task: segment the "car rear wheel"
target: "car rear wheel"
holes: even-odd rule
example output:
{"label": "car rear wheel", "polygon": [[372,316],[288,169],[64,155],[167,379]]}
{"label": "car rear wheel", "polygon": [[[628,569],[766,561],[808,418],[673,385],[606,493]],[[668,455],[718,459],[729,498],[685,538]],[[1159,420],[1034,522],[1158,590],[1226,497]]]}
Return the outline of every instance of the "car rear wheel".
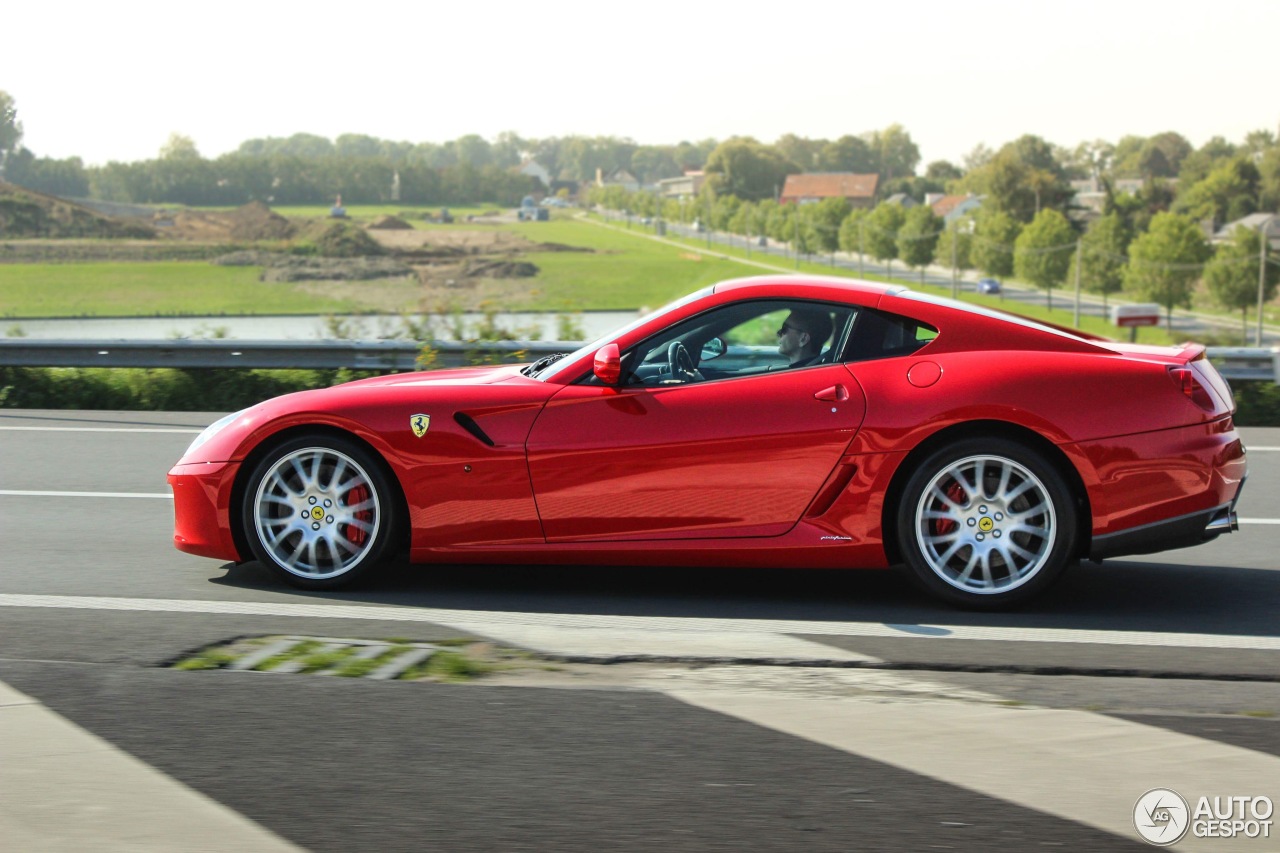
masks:
{"label": "car rear wheel", "polygon": [[243,525],[251,548],[257,559],[288,583],[308,589],[332,588],[347,584],[376,567],[392,546],[397,526],[396,505],[389,475],[381,461],[356,443],[336,436],[305,436],[291,440],[273,449],[255,468],[247,484],[243,506]]}
{"label": "car rear wheel", "polygon": [[1021,444],[1003,439],[973,439],[958,442],[933,453],[918,466],[906,484],[898,518],[898,542],[912,578],[929,592],[955,604],[978,609],[996,609],[1019,603],[1043,591],[1058,577],[1074,555],[1078,516],[1070,491],[1061,475],[1041,454]]}

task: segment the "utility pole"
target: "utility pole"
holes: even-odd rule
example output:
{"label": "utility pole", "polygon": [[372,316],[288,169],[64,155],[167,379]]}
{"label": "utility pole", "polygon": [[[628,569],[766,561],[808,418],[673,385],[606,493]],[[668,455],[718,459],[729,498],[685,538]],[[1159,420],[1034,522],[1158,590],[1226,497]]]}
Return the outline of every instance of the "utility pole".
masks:
{"label": "utility pole", "polygon": [[860,278],[865,278],[864,259],[864,221],[860,218],[858,223],[859,227],[859,274]]}
{"label": "utility pole", "polygon": [[1082,255],[1082,239],[1078,239],[1076,249],[1075,280],[1075,297],[1073,327],[1078,329],[1080,325],[1081,297],[1081,277]]}
{"label": "utility pole", "polygon": [[952,299],[958,299],[958,268],[957,251],[958,229],[958,222],[953,222],[951,230],[951,249],[952,271]]}
{"label": "utility pole", "polygon": [[800,266],[800,247],[799,224],[799,216],[800,210],[799,203],[797,200],[793,218],[793,243],[795,255],[795,268],[798,270]]}
{"label": "utility pole", "polygon": [[1258,289],[1255,346],[1262,347],[1263,343],[1263,319],[1267,255],[1269,247],[1268,231],[1275,218],[1274,214],[1263,221],[1260,227],[1259,280]]}

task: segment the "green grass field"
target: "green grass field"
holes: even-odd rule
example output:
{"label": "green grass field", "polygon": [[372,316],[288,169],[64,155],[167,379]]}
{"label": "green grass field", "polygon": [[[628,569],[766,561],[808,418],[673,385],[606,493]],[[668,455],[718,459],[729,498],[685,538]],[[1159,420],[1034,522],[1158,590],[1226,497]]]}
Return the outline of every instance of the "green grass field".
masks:
{"label": "green grass field", "polygon": [[[627,310],[656,307],[719,280],[778,271],[856,277],[855,273],[836,269],[819,257],[796,265],[795,261],[735,247],[670,237],[663,241],[654,240],[648,228],[602,223],[581,217],[576,210],[555,210],[551,221],[494,225],[461,222],[449,226],[415,222],[417,228],[460,230],[502,230],[515,232],[536,243],[553,243],[593,250],[533,252],[523,257],[540,267],[538,276],[529,280],[522,300],[504,307],[542,311]],[[5,319],[59,317],[366,313],[389,309],[385,287],[375,305],[372,285],[362,300],[360,284],[329,288],[260,283],[258,268],[224,267],[202,262],[93,262],[45,264],[0,264],[0,316]],[[1072,324],[1071,291],[1061,290],[1054,293],[1055,311],[1049,312],[1042,303],[1021,303],[963,292],[963,300],[1062,325]],[[410,209],[434,211],[439,209],[387,205],[350,208],[348,213],[359,222]],[[1116,338],[1118,330],[1100,318],[1082,317],[1081,329],[1099,335]],[[1140,329],[1138,341],[1155,345],[1175,342],[1159,327]],[[327,207],[285,207],[277,211],[291,217],[324,217]],[[401,311],[418,310],[413,284],[404,284]],[[482,207],[452,209],[459,218],[495,209]],[[949,297],[951,288],[924,287],[925,291]]]}
{"label": "green grass field", "polygon": [[203,262],[96,262],[92,263],[27,264],[0,264],[0,318],[204,315],[327,313],[360,311],[360,304],[302,294],[291,285],[265,284],[259,281],[260,267],[225,267]]}

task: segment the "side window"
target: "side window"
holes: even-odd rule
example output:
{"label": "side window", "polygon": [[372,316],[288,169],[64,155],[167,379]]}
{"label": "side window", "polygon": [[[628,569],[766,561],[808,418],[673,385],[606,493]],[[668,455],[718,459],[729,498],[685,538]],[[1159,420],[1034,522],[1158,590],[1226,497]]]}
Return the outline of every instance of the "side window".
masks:
{"label": "side window", "polygon": [[912,354],[926,345],[937,337],[937,330],[930,326],[906,317],[865,309],[857,318],[844,351],[844,360],[849,362],[898,357]]}
{"label": "side window", "polygon": [[[656,386],[711,381],[748,376],[779,370],[796,369],[832,361],[835,346],[843,339],[854,312],[851,307],[797,300],[759,300],[722,306],[681,322],[644,341],[623,354],[623,384]],[[583,381],[594,382],[594,376]]]}

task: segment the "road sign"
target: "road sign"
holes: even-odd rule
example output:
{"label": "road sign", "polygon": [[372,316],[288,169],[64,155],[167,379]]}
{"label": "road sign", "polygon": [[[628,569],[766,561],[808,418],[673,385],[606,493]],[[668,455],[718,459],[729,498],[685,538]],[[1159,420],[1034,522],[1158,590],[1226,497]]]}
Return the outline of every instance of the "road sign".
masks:
{"label": "road sign", "polygon": [[1160,305],[1151,303],[1142,303],[1138,304],[1116,305],[1110,308],[1110,319],[1113,324],[1122,328],[1130,328],[1142,326],[1154,326],[1159,324]]}

